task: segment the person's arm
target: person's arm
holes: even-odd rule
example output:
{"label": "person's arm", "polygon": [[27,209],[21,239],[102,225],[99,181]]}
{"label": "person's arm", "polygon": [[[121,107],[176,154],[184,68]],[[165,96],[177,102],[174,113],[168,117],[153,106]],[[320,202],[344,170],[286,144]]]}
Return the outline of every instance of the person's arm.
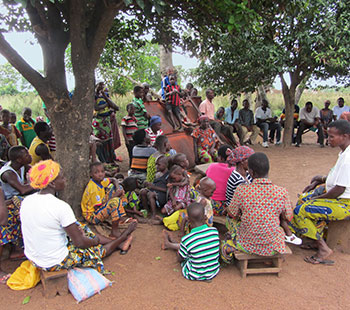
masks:
{"label": "person's arm", "polygon": [[108,97],[103,91],[102,94],[102,95],[106,101],[109,107],[116,111],[119,111],[119,107],[109,98]]}
{"label": "person's arm", "polygon": [[240,211],[241,206],[241,202],[244,201],[243,197],[241,197],[240,192],[240,188],[238,187],[235,192],[235,193],[232,198],[231,202],[228,207],[227,210],[230,217],[234,219],[239,220],[241,215],[241,209]]}
{"label": "person's arm", "polygon": [[7,171],[3,173],[1,177],[3,181],[7,183],[12,187],[18,191],[21,195],[24,195],[34,190],[29,184],[24,184],[24,185],[19,182],[18,179],[16,175],[13,171]]}
{"label": "person's arm", "polygon": [[321,199],[321,198],[328,199],[335,199],[342,195],[344,192],[346,188],[346,187],[336,185],[328,191],[323,194],[320,195],[314,198]]}
{"label": "person's arm", "polygon": [[326,180],[327,176],[317,175],[311,179],[311,180],[310,184],[304,188],[303,193],[308,192],[316,188],[316,186],[317,186],[326,182]]}
{"label": "person's arm", "polygon": [[129,142],[127,138],[126,131],[126,126],[122,124],[121,127],[122,127],[122,131],[124,139],[126,145],[129,145]]}
{"label": "person's arm", "polygon": [[67,234],[71,239],[74,245],[79,248],[87,248],[99,245],[100,243],[98,236],[93,237],[95,238],[87,238],[79,228],[76,223],[74,223],[66,227],[64,227],[64,229]]}
{"label": "person's arm", "polygon": [[4,199],[4,195],[2,190],[0,187],[0,226],[4,226],[7,225],[8,221],[8,209]]}

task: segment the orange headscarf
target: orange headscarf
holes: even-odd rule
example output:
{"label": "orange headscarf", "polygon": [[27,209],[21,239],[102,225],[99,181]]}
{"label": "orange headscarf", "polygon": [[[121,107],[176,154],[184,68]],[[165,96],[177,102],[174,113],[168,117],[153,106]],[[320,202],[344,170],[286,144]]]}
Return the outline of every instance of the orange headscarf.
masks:
{"label": "orange headscarf", "polygon": [[30,180],[30,184],[33,188],[38,189],[42,189],[48,186],[48,184],[54,180],[55,180],[59,173],[61,168],[60,165],[52,160],[44,160],[46,161],[41,161],[32,167],[29,172]]}

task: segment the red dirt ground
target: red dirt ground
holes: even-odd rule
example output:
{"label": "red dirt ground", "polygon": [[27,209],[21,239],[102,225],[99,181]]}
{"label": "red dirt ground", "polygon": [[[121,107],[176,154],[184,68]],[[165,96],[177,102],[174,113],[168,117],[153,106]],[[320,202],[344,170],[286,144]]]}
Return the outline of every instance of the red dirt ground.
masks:
{"label": "red dirt ground", "polygon": [[[124,256],[115,253],[104,261],[107,269],[115,272],[115,276],[107,276],[115,283],[100,294],[78,305],[71,295],[46,300],[42,296],[42,284],[28,291],[12,291],[4,285],[0,287],[0,309],[74,309],[95,310],[102,306],[105,310],[114,309],[169,309],[173,310],[188,309],[315,309],[348,309],[350,302],[349,286],[350,268],[350,255],[335,253],[331,258],[337,262],[333,267],[307,264],[303,261],[303,257],[311,252],[292,246],[293,255],[286,257],[280,278],[270,275],[249,276],[245,279],[241,278],[237,268],[233,265],[222,269],[217,277],[210,283],[191,282],[183,278],[174,252],[160,250],[162,226],[139,225],[134,234],[134,242],[128,254]],[[297,195],[315,174],[326,174],[336,161],[339,150],[328,147],[321,149],[315,144],[316,134],[309,133],[304,140],[309,143],[298,148],[292,147],[286,149],[273,146],[265,150],[259,145],[253,148],[257,151],[264,151],[269,157],[271,164],[270,177],[275,184],[285,186],[289,191],[291,199],[295,204]],[[20,263],[4,261],[2,267],[11,273]],[[125,158],[121,171],[126,171],[127,154],[125,149],[119,149],[117,153]],[[25,296],[32,296],[28,305],[21,305]],[[160,256],[160,260],[154,259]]]}

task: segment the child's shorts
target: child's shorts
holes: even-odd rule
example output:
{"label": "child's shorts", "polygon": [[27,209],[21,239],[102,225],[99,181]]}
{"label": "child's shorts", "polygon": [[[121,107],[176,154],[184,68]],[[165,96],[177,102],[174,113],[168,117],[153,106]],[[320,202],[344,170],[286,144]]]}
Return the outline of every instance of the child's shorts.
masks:
{"label": "child's shorts", "polygon": [[168,112],[172,111],[175,115],[179,115],[180,117],[180,110],[179,106],[173,105],[167,102],[165,105],[165,107],[167,111]]}

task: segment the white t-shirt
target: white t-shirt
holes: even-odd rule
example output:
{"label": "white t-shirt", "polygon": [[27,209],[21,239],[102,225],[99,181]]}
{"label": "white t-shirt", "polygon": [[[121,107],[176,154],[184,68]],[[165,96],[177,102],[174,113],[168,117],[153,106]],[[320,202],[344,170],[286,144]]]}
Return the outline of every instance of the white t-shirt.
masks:
{"label": "white t-shirt", "polygon": [[350,108],[349,107],[344,105],[341,109],[338,105],[333,108],[333,114],[336,115],[336,119],[340,119],[341,114],[344,112],[350,112]]}
{"label": "white t-shirt", "polygon": [[258,118],[259,119],[264,120],[268,118],[272,118],[272,114],[270,108],[266,108],[266,111],[263,110],[262,107],[258,107],[255,112],[255,121],[256,123]]}
{"label": "white t-shirt", "polygon": [[309,123],[313,123],[315,122],[315,118],[320,118],[320,113],[318,108],[313,106],[311,112],[307,112],[305,107],[301,109],[299,116],[300,120],[305,120]]}
{"label": "white t-shirt", "polygon": [[65,202],[57,198],[51,194],[42,194],[37,193],[28,196],[23,200],[20,211],[21,225],[24,244],[24,252],[27,258],[40,267],[48,268],[60,263],[68,255],[67,242],[67,236],[63,228],[68,226],[76,222],[75,216],[70,206]]}
{"label": "white t-shirt", "polygon": [[350,199],[350,172],[349,174],[350,168],[350,145],[345,150],[345,151],[340,153],[337,161],[334,167],[330,171],[327,177],[326,182],[326,190],[327,192],[335,186],[337,185],[340,186],[345,187],[345,191],[338,198]]}

